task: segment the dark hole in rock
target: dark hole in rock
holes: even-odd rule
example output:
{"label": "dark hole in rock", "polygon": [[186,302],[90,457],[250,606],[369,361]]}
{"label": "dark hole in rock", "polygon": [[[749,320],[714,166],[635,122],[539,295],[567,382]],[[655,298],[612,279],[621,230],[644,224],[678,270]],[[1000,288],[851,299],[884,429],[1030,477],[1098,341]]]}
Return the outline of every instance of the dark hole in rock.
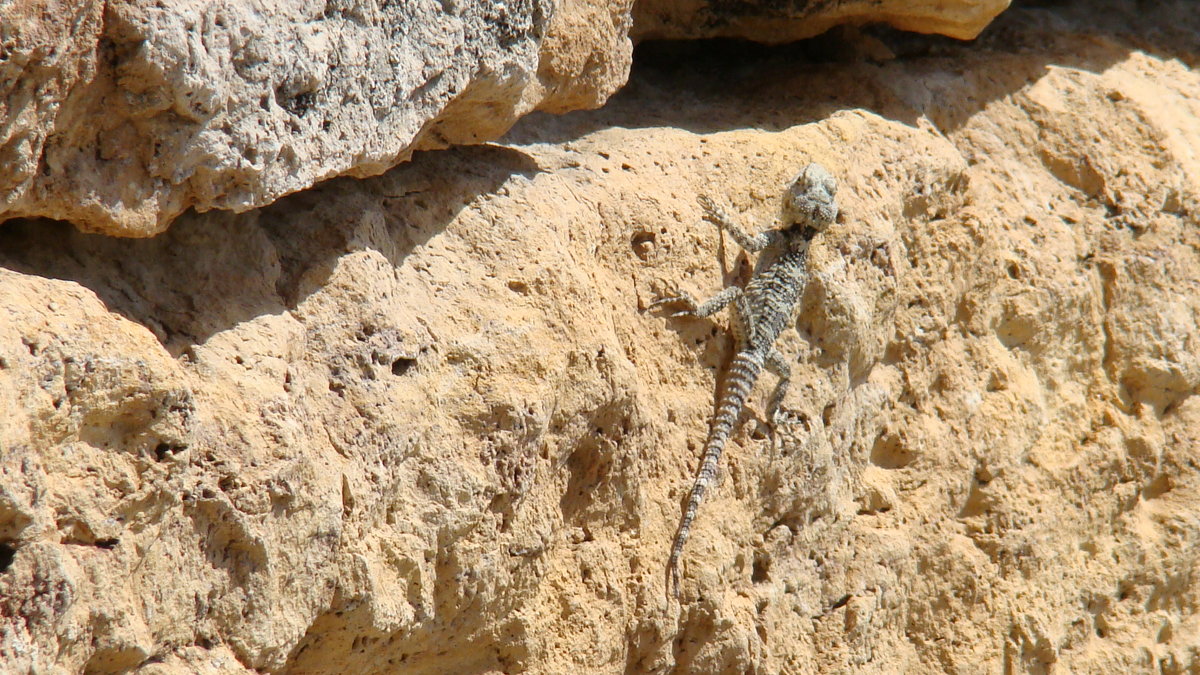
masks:
{"label": "dark hole in rock", "polygon": [[635,233],[631,238],[631,246],[635,254],[640,260],[647,260],[650,256],[653,250],[656,239],[655,233],[646,231],[640,231]]}
{"label": "dark hole in rock", "polygon": [[160,462],[187,449],[186,445],[173,444],[166,442],[160,442],[155,447],[154,452],[156,460]]}
{"label": "dark hole in rock", "polygon": [[753,563],[751,580],[755,583],[763,583],[769,579],[768,569],[768,565],[766,561],[762,559],[755,559]]}
{"label": "dark hole in rock", "polygon": [[16,548],[9,542],[0,542],[0,573],[7,571],[12,564],[15,558]]}
{"label": "dark hole in rock", "polygon": [[417,363],[415,358],[398,357],[392,364],[391,370],[394,375],[401,376],[407,374],[412,367]]}

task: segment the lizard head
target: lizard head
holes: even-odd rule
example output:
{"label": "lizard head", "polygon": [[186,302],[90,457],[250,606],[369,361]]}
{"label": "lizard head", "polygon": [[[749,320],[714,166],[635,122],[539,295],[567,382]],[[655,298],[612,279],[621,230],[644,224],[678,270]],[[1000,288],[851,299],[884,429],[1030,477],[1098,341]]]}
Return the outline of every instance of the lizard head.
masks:
{"label": "lizard head", "polygon": [[816,163],[809,163],[791,183],[785,196],[783,208],[783,222],[792,228],[803,232],[811,227],[812,233],[823,231],[836,220],[838,213],[838,206],[836,201],[837,181],[824,167]]}

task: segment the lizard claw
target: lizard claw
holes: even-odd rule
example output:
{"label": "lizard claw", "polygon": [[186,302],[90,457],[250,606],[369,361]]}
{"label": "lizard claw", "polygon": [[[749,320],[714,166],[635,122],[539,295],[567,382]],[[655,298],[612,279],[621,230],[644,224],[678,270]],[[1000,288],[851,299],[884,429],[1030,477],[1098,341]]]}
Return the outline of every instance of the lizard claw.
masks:
{"label": "lizard claw", "polygon": [[688,305],[688,306],[680,310],[672,312],[667,315],[671,318],[690,317],[695,317],[695,310],[694,303],[690,302],[690,299],[682,298],[671,298],[670,300],[674,302],[679,302]]}
{"label": "lizard claw", "polygon": [[805,419],[803,415],[799,415],[782,409],[781,407],[777,407],[773,412],[771,422],[772,426],[792,426],[804,423]]}
{"label": "lizard claw", "polygon": [[704,218],[724,229],[729,221],[730,223],[730,217],[724,208],[707,195],[701,195],[696,199],[704,212]]}
{"label": "lizard claw", "polygon": [[768,429],[767,434],[769,439],[770,455],[770,459],[773,463],[779,453],[779,449],[781,445],[780,436],[780,430],[784,428],[790,427],[793,423],[791,414],[783,411],[779,407],[775,407],[770,415],[770,423],[766,425]]}
{"label": "lizard claw", "polygon": [[719,223],[723,214],[721,209],[708,195],[700,195],[696,198],[704,213],[704,217],[709,220]]}

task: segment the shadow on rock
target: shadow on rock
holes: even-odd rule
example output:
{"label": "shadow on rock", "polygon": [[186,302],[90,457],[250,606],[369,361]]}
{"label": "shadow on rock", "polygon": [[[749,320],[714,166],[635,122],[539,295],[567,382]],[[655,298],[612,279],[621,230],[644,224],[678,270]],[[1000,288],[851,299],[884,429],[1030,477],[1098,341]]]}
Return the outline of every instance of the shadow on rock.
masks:
{"label": "shadow on rock", "polygon": [[0,265],[21,273],[74,281],[90,289],[113,311],[148,328],[175,358],[221,331],[258,316],[287,312],[324,284],[340,256],[357,249],[376,249],[399,267],[412,250],[440,232],[481,195],[493,193],[514,174],[533,175],[538,167],[519,151],[491,146],[474,146],[416,155],[412,160],[380,176],[363,180],[339,178],[283,199],[266,208],[241,214],[218,212],[184,214],[161,236],[139,240],[82,233],[63,221],[15,220],[0,226]]}
{"label": "shadow on rock", "polygon": [[[882,27],[836,29],[815,38],[773,47],[739,40],[649,41],[638,46],[628,84],[601,109],[554,116],[536,112],[519,122],[504,140],[514,143],[563,143],[606,128],[677,127],[696,133],[713,133],[741,129],[778,131],[828,118],[840,110],[862,109],[913,127],[924,117],[944,133],[952,133],[992,102],[1020,91],[1055,66],[1100,73],[1139,50],[1163,59],[1192,60],[1199,21],[1193,11],[1176,3],[1160,3],[1135,13],[1073,7],[1038,8],[1033,2],[1001,14],[975,41],[965,42],[939,36],[914,34]],[[1142,36],[1152,32],[1159,38],[1151,45]]]}

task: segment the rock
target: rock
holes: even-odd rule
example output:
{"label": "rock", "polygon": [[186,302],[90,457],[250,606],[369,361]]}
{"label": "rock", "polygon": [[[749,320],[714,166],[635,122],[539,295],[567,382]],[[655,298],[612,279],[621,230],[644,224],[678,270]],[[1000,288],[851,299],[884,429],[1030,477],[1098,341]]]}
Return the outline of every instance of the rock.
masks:
{"label": "rock", "polygon": [[[599,106],[625,82],[632,56],[633,0],[610,3],[538,0],[359,3],[341,1],[323,4],[284,0],[255,4],[183,0],[167,3],[138,0],[74,3],[40,0],[6,8],[0,36],[0,220],[36,216],[67,220],[88,231],[131,237],[154,236],[186,209],[244,212],[336,176],[376,176],[420,150],[492,141],[531,109],[560,112]],[[964,35],[983,26],[1005,3],[992,0],[970,12],[971,2],[937,11],[893,12],[888,20],[905,27]],[[811,35],[839,22],[867,20],[859,8],[841,6],[797,20],[798,8],[768,19],[748,18],[757,27],[742,35],[768,41]],[[674,20],[713,22],[712,13],[686,8],[673,13]],[[646,5],[639,16],[657,16],[666,9]],[[665,29],[647,28],[640,32],[648,36]]]}
{"label": "rock", "polygon": [[587,51],[591,59],[557,59],[540,70],[548,78],[577,78],[592,90],[579,94],[576,86],[539,80],[539,51],[548,31],[556,43],[568,39],[550,25],[551,3],[546,0],[382,4],[277,2],[255,5],[184,0],[167,4],[135,1],[108,3],[25,3],[0,29],[9,56],[0,75],[8,85],[0,112],[0,156],[7,170],[0,173],[3,217],[42,216],[71,221],[86,230],[126,236],[158,234],[185,209],[245,211],[337,175],[375,176],[421,149],[493,139],[545,97],[550,108],[601,100],[623,82],[629,60],[628,37],[595,25],[574,52]]}
{"label": "rock", "polygon": [[[16,672],[250,673],[1040,671],[1115,673],[1195,669],[1200,488],[1200,295],[1199,184],[1195,15],[1191,3],[1108,2],[1011,10],[974,44],[877,33],[895,57],[885,63],[811,58],[812,45],[754,50],[731,44],[647,44],[627,88],[596,112],[528,116],[499,143],[424,153],[372,179],[335,179],[247,213],[186,213],[162,236],[137,241],[83,233],[63,222],[17,220],[0,230],[0,664]],[[773,217],[783,184],[808,160],[822,161],[841,181],[842,219],[817,243],[803,308],[781,349],[793,363],[793,386],[783,405],[795,422],[770,431],[760,422],[773,378],[757,387],[684,555],[682,603],[664,602],[665,562],[730,349],[724,321],[671,321],[645,308],[669,284],[705,296],[745,275],[745,260],[701,215],[696,196],[712,195],[750,225]]]}
{"label": "rock", "polygon": [[782,43],[812,37],[838,25],[882,22],[903,30],[944,35],[964,40],[976,37],[997,15],[1008,7],[1011,0],[920,0],[834,0],[830,2],[817,2],[810,0],[711,0],[705,3],[694,0],[642,0],[634,5],[634,35],[636,39],[682,39],[704,37],[738,38],[768,43]]}

